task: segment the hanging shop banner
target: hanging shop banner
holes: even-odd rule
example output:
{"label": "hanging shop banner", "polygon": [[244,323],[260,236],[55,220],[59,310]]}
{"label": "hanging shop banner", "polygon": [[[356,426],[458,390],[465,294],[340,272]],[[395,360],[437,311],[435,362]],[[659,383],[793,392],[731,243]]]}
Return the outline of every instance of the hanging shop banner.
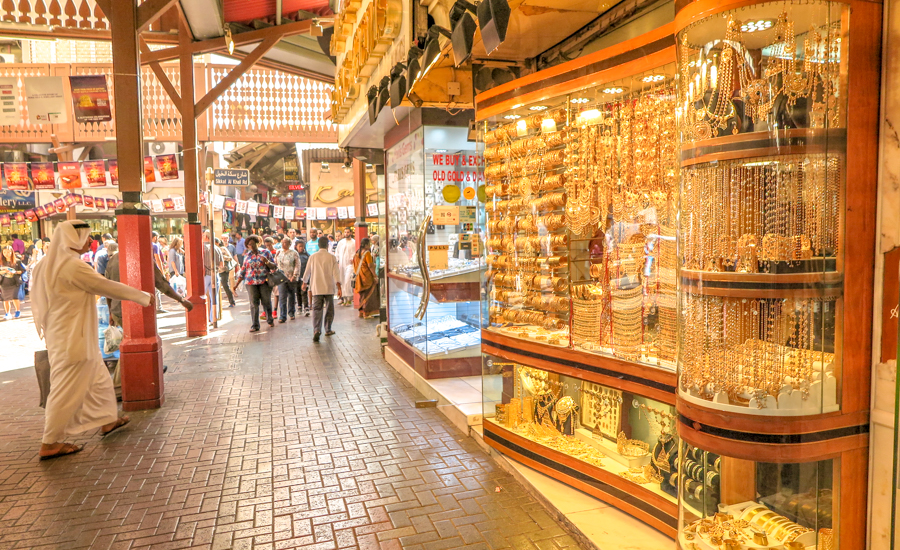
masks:
{"label": "hanging shop banner", "polygon": [[0,226],[6,227],[10,226],[10,221],[11,219],[9,214],[0,214]]}
{"label": "hanging shop banner", "polygon": [[85,207],[94,208],[94,204],[95,202],[93,197],[89,195],[85,195],[83,198],[83,204]]}
{"label": "hanging shop banner", "polygon": [[73,194],[74,199],[74,203],[78,205],[83,205],[83,203],[84,195],[78,194]]}
{"label": "hanging shop banner", "polygon": [[[327,208],[323,207],[316,207],[316,219],[319,220],[324,220],[328,219],[327,214]],[[336,216],[336,208],[335,210],[335,218]]]}
{"label": "hanging shop banner", "polygon": [[355,206],[349,206],[348,209],[348,217],[352,219],[356,219]]}
{"label": "hanging shop banner", "polygon": [[147,155],[144,159],[144,175],[146,183],[152,183],[156,181],[153,165],[153,157]]}
{"label": "hanging shop banner", "polygon": [[218,195],[218,194],[214,196],[213,203],[213,208],[218,210],[222,210],[225,202],[226,197],[223,195]]}
{"label": "hanging shop banner", "polygon": [[57,213],[63,213],[67,211],[67,206],[64,199],[60,198],[52,202],[53,206]]}
{"label": "hanging shop banner", "polygon": [[300,182],[299,171],[299,166],[296,157],[290,158],[284,160],[284,182]]}
{"label": "hanging shop banner", "polygon": [[290,221],[295,219],[297,209],[292,206],[284,207],[284,219]]}
{"label": "hanging shop banner", "polygon": [[274,206],[273,217],[277,219],[284,219],[285,217],[285,208],[282,206]]}
{"label": "hanging shop banner", "polygon": [[40,220],[44,219],[50,215],[44,206],[38,206],[35,210],[37,216],[39,220]]}
{"label": "hanging shop banner", "polygon": [[106,75],[88,75],[84,76],[69,76],[74,113],[76,123],[105,122],[111,120],[110,102],[106,79]]}
{"label": "hanging shop banner", "polygon": [[63,81],[62,77],[48,76],[50,77],[27,77],[23,78],[26,101],[28,108],[29,120],[30,124],[61,124],[67,121]]}
{"label": "hanging shop banner", "polygon": [[214,185],[233,186],[250,186],[250,174],[248,169],[214,169]]}
{"label": "hanging shop banner", "polygon": [[70,162],[57,162],[57,168],[59,173],[60,189],[78,189],[82,187],[81,176],[81,167],[80,162],[72,161]]}
{"label": "hanging shop banner", "polygon": [[89,187],[105,187],[107,184],[107,178],[104,160],[90,160],[88,161],[84,161],[83,164],[86,180]]}
{"label": "hanging shop banner", "polygon": [[162,200],[158,199],[150,200],[151,210],[156,213],[163,212],[164,208]]}
{"label": "hanging shop banner", "polygon": [[54,167],[52,162],[31,162],[31,175],[33,187],[36,190],[55,189],[55,174]]}
{"label": "hanging shop banner", "polygon": [[258,212],[257,215],[260,217],[270,217],[271,205],[267,204],[258,204],[257,208]]}
{"label": "hanging shop banner", "polygon": [[108,161],[109,171],[111,184],[114,186],[118,186],[118,175],[117,160],[113,159]]}
{"label": "hanging shop banner", "polygon": [[308,212],[306,208],[295,208],[295,214],[294,219],[297,220],[304,220],[307,218],[307,214]]}
{"label": "hanging shop banner", "polygon": [[338,219],[338,208],[336,207],[327,207],[325,208],[326,212],[326,215],[324,219],[330,219],[328,220]]}
{"label": "hanging shop banner", "polygon": [[316,220],[317,218],[316,213],[316,209],[311,207],[304,208],[305,212],[306,218],[310,220]]}
{"label": "hanging shop banner", "polygon": [[160,155],[155,157],[157,170],[159,171],[160,179],[164,181],[178,179],[178,168],[176,156],[175,154],[167,154],[165,155]]}
{"label": "hanging shop banner", "polygon": [[247,213],[248,205],[248,201],[237,200],[236,203],[236,213],[243,213],[241,214]]}
{"label": "hanging shop banner", "polygon": [[7,189],[14,190],[29,190],[27,163],[3,163],[3,171],[6,182]]}
{"label": "hanging shop banner", "polygon": [[163,209],[166,211],[176,211],[174,199],[170,198],[163,198],[162,201]]}
{"label": "hanging shop banner", "polygon": [[113,210],[124,204],[124,201],[122,201],[115,199],[108,198],[104,201],[106,202],[107,209],[112,210]]}
{"label": "hanging shop banner", "polygon": [[17,77],[5,77],[0,79],[0,125],[18,125],[20,121],[20,111],[19,107]]}
{"label": "hanging shop banner", "polygon": [[246,213],[251,216],[257,216],[258,214],[258,203],[257,203],[253,201],[248,201],[247,204],[247,208]]}
{"label": "hanging shop banner", "polygon": [[94,201],[94,207],[98,210],[105,210],[106,206],[105,199],[101,198],[96,198]]}
{"label": "hanging shop banner", "polygon": [[34,209],[30,209],[23,212],[23,213],[27,221],[32,222],[32,223],[38,221],[38,218]]}
{"label": "hanging shop banner", "polygon": [[226,197],[223,205],[223,209],[229,211],[235,211],[237,202],[235,198],[230,197]]}
{"label": "hanging shop banner", "polygon": [[185,211],[185,201],[184,197],[180,196],[173,197],[173,198],[175,209],[175,210],[180,211]]}
{"label": "hanging shop banner", "polygon": [[338,219],[347,219],[348,217],[348,211],[347,207],[337,207],[337,215]]}
{"label": "hanging shop banner", "polygon": [[19,211],[21,212],[16,212],[12,214],[12,216],[14,220],[17,224],[21,224],[25,223],[26,219],[24,212]]}
{"label": "hanging shop banner", "polygon": [[377,217],[378,215],[378,207],[377,203],[370,203],[366,205],[367,216],[372,217]]}
{"label": "hanging shop banner", "polygon": [[67,207],[69,207],[73,206],[77,204],[76,198],[76,195],[69,193],[63,197],[63,199]]}

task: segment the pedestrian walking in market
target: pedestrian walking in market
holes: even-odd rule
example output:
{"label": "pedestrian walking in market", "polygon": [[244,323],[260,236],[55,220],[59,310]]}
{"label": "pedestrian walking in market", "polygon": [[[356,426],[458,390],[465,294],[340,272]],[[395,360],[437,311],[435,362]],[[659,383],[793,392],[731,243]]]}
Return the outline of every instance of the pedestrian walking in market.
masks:
{"label": "pedestrian walking in market", "polygon": [[218,269],[218,275],[221,286],[225,293],[229,303],[229,308],[235,307],[235,300],[230,281],[230,277],[235,267],[236,263],[230,251],[225,247],[220,239],[216,237],[216,246],[222,258],[222,263]]}
{"label": "pedestrian walking in market", "polygon": [[301,266],[299,278],[296,287],[297,292],[296,305],[298,314],[302,312],[306,317],[310,317],[310,302],[308,290],[304,290],[303,285],[301,282],[305,274],[310,255],[308,254],[304,238],[300,237],[295,242],[295,250],[297,251]]}
{"label": "pedestrian walking in market", "polygon": [[119,417],[113,383],[100,354],[98,331],[84,329],[98,326],[96,295],[135,302],[144,307],[152,307],[154,299],[152,295],[129,286],[111,281],[98,274],[93,268],[80,260],[80,255],[91,249],[90,225],[80,221],[64,221],[57,226],[46,257],[34,268],[33,306],[34,322],[39,336],[45,340],[50,366],[50,385],[45,414],[45,427],[39,454],[41,461],[79,452],[84,447],[63,442],[66,437],[97,428],[105,435],[127,424],[130,419],[126,416]]}
{"label": "pedestrian walking in market", "polygon": [[233,287],[235,291],[242,280],[246,284],[251,304],[251,327],[250,332],[258,332],[260,328],[260,305],[262,306],[265,317],[269,326],[274,326],[271,299],[271,288],[268,284],[267,278],[277,267],[272,256],[268,250],[260,248],[260,237],[252,235],[246,238],[246,247],[243,264],[237,275]]}
{"label": "pedestrian walking in market", "polygon": [[322,237],[318,239],[319,250],[310,257],[303,279],[303,291],[309,290],[312,296],[312,313],[314,332],[313,341],[318,343],[324,325],[325,336],[330,336],[334,334],[332,327],[334,316],[334,296],[342,298],[342,289],[337,258],[328,252],[329,242],[328,237]]}
{"label": "pedestrian walking in market", "polygon": [[279,323],[285,323],[289,315],[291,320],[295,320],[296,299],[297,291],[296,286],[300,279],[301,269],[302,266],[298,252],[291,247],[291,240],[286,237],[281,240],[281,248],[276,255],[276,263],[279,269],[285,276],[287,280],[279,285]]}
{"label": "pedestrian walking in market", "polygon": [[4,319],[18,319],[21,315],[20,306],[20,289],[22,286],[22,277],[26,270],[19,256],[10,245],[5,245],[0,252],[0,297],[2,297],[5,313]]}

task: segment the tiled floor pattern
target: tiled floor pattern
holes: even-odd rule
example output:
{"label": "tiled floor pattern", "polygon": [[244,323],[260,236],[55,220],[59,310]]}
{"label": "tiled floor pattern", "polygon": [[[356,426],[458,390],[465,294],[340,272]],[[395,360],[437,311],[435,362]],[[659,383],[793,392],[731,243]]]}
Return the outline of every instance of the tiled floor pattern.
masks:
{"label": "tiled floor pattern", "polygon": [[[415,391],[381,359],[373,323],[355,319],[355,311],[339,308],[334,336],[314,346],[306,317],[251,336],[247,314],[241,311],[211,337],[202,340],[166,339],[166,404],[162,409],[132,414],[132,424],[104,440],[90,433],[73,441],[88,443],[82,454],[41,463],[36,456],[43,420],[32,368],[0,372],[0,550],[35,549],[309,548],[414,549],[540,549],[577,548],[576,544],[512,477],[499,469],[474,441],[457,430],[434,409],[415,409]],[[180,330],[169,322],[172,334]]]}

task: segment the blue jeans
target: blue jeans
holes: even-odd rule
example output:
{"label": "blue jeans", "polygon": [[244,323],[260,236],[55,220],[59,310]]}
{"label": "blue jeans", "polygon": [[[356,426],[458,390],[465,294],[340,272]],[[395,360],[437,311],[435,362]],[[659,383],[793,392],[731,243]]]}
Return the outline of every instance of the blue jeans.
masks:
{"label": "blue jeans", "polygon": [[279,285],[279,304],[278,308],[279,318],[281,321],[285,321],[289,315],[292,319],[295,315],[297,282],[286,282]]}

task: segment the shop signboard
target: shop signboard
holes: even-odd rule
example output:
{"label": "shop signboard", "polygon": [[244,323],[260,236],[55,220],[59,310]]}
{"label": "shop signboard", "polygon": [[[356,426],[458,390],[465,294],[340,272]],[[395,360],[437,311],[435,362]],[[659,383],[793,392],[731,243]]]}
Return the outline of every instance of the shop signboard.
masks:
{"label": "shop signboard", "polygon": [[56,76],[45,76],[41,77],[27,77],[23,79],[30,124],[61,124],[67,121],[63,82],[62,77]]}
{"label": "shop signboard", "polygon": [[75,121],[79,123],[106,122],[112,120],[109,97],[106,79],[106,75],[69,76]]}
{"label": "shop signboard", "polygon": [[250,172],[246,169],[214,169],[214,185],[231,186],[250,186]]}
{"label": "shop signboard", "polygon": [[10,213],[35,208],[35,194],[27,191],[5,190],[0,190],[0,213]]}
{"label": "shop signboard", "polygon": [[[299,171],[299,166],[296,157],[290,158],[284,160],[284,182],[300,182]],[[289,190],[292,186],[289,186]]]}
{"label": "shop signboard", "polygon": [[4,77],[0,79],[0,125],[18,125],[20,121],[20,113],[18,97],[18,92],[17,77]]}

